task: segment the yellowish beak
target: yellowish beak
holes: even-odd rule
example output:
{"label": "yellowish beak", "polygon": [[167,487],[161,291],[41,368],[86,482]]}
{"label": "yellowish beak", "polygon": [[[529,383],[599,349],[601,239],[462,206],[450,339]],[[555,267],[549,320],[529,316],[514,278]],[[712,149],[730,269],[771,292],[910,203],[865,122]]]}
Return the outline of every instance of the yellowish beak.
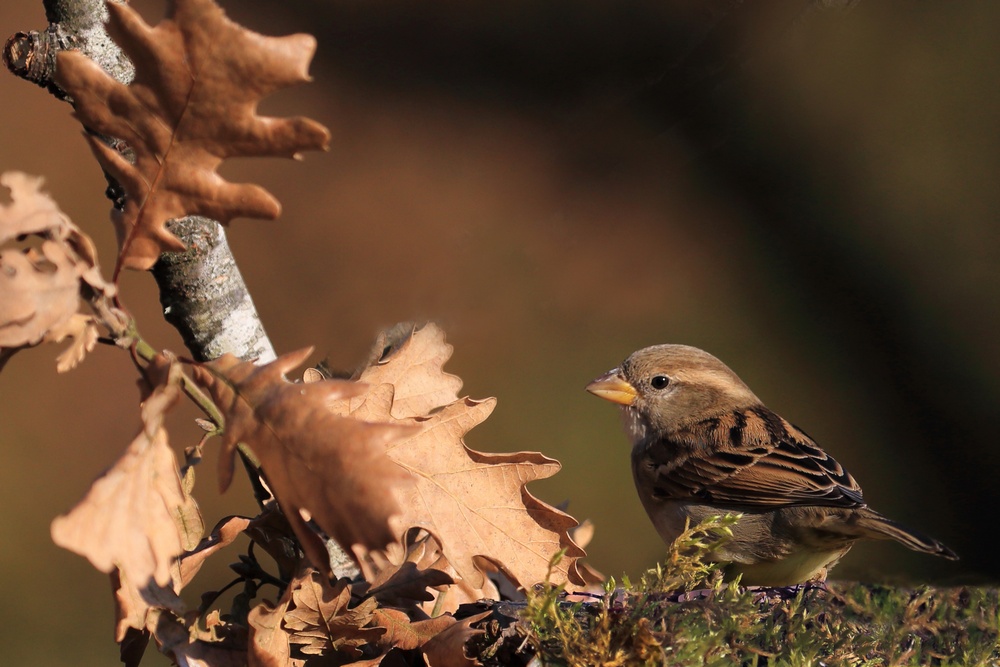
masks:
{"label": "yellowish beak", "polygon": [[615,369],[597,378],[586,386],[586,390],[599,397],[617,404],[626,405],[632,405],[638,395],[634,387],[621,376],[619,369]]}

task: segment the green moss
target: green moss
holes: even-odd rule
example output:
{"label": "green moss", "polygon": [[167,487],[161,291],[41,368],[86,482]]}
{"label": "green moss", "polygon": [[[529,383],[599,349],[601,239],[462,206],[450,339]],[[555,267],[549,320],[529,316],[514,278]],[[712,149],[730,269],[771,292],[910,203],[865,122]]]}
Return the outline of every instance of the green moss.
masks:
{"label": "green moss", "polygon": [[1000,664],[1000,601],[996,588],[902,588],[842,582],[830,583],[827,588],[810,586],[775,589],[746,589],[723,581],[721,572],[704,558],[725,539],[737,516],[715,518],[685,532],[672,546],[666,561],[644,575],[638,585],[609,583],[600,603],[567,603],[562,587],[543,587],[530,593],[525,614],[539,658],[547,665],[606,667],[621,665],[721,666],[737,665],[777,667],[835,665],[877,666],[927,665],[984,666]]}

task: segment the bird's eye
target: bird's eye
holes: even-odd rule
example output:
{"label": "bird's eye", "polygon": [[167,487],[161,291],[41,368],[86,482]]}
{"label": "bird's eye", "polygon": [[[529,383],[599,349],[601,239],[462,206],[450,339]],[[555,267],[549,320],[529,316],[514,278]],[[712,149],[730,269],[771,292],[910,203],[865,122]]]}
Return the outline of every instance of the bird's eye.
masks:
{"label": "bird's eye", "polygon": [[653,389],[659,390],[663,389],[667,387],[670,381],[668,377],[663,375],[658,375],[651,378],[650,383]]}

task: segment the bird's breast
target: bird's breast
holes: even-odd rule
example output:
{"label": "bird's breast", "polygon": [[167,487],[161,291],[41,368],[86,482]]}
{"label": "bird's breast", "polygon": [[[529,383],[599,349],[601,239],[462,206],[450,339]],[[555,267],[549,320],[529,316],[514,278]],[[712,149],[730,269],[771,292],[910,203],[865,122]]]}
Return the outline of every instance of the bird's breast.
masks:
{"label": "bird's breast", "polygon": [[646,420],[634,406],[622,406],[620,411],[623,428],[629,441],[635,446],[645,441],[649,432],[648,424]]}

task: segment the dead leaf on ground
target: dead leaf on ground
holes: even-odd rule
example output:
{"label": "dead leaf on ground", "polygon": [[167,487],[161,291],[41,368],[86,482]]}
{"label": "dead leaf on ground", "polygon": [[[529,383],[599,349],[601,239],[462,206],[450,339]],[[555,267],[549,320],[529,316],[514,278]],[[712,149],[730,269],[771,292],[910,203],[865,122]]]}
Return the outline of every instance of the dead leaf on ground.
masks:
{"label": "dead leaf on ground", "polygon": [[110,573],[117,567],[128,580],[141,589],[150,579],[164,588],[172,583],[171,571],[176,558],[198,539],[192,532],[199,529],[190,524],[192,510],[197,513],[193,498],[183,492],[176,457],[168,444],[163,422],[166,413],[179,399],[179,369],[172,364],[167,379],[156,387],[141,407],[143,428],[118,462],[93,484],[86,496],[68,514],[58,517],[52,522],[51,535],[56,544],[84,556],[99,570]]}
{"label": "dead leaf on ground", "polygon": [[283,356],[261,368],[229,354],[194,369],[195,380],[206,389],[225,416],[226,425],[219,465],[220,485],[224,491],[231,481],[237,443],[246,443],[256,454],[269,484],[311,562],[328,576],[332,574],[325,545],[303,516],[303,512],[347,550],[356,543],[368,548],[382,548],[395,538],[388,520],[400,511],[392,490],[407,486],[408,476],[385,456],[386,446],[416,430],[410,425],[372,424],[332,414],[325,405],[332,399],[347,398],[365,390],[362,384],[344,381],[327,381],[308,384],[291,384],[284,375],[302,363],[311,352],[309,348]]}
{"label": "dead leaf on ground", "polygon": [[0,174],[0,184],[10,189],[12,202],[7,205],[0,204],[0,336],[0,367],[17,350],[47,342],[60,342],[69,337],[74,341],[58,358],[57,369],[62,372],[75,367],[96,344],[97,331],[95,318],[78,313],[81,291],[90,299],[111,298],[115,289],[101,277],[92,241],[63,214],[53,200],[41,191],[42,179],[17,172]]}
{"label": "dead leaf on ground", "polygon": [[108,32],[135,65],[135,78],[129,87],[119,83],[79,51],[61,51],[58,56],[56,83],[73,97],[76,115],[88,129],[124,141],[134,154],[134,161],[88,134],[87,139],[101,166],[123,186],[128,196],[124,211],[112,212],[120,244],[119,267],[144,270],[150,268],[163,251],[183,250],[183,243],[165,228],[167,220],[196,213],[225,223],[238,216],[272,219],[280,215],[280,203],[260,185],[228,182],[215,171],[226,158],[260,156],[297,157],[300,151],[326,148],[330,134],[322,125],[304,117],[278,118],[257,115],[258,102],[279,89],[309,81],[308,67],[315,49],[315,38],[302,34],[279,37],[261,36],[231,21],[212,0],[174,0],[168,3],[167,18],[154,27],[147,25],[135,10],[122,3],[108,3]]}

